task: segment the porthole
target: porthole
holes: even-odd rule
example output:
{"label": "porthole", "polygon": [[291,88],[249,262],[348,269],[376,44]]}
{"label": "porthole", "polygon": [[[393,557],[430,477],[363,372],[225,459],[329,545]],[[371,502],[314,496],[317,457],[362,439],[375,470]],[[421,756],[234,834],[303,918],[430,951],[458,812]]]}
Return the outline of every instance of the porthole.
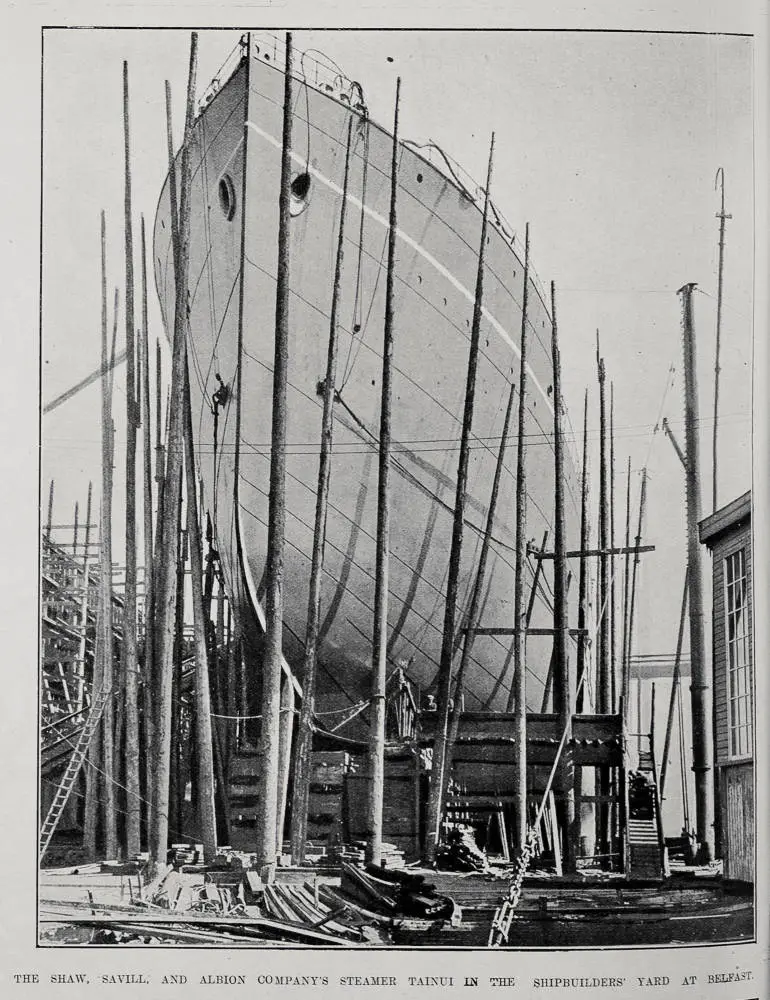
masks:
{"label": "porthole", "polygon": [[220,207],[225,217],[228,221],[232,220],[234,216],[236,208],[236,202],[235,191],[232,179],[229,174],[224,174],[220,180],[218,186],[218,194]]}
{"label": "porthole", "polygon": [[305,209],[309,201],[311,185],[311,178],[309,172],[304,172],[296,175],[291,182],[291,189],[290,212],[292,216],[297,216]]}
{"label": "porthole", "polygon": [[423,179],[423,175],[420,173],[418,173],[416,177],[418,183],[422,183]]}

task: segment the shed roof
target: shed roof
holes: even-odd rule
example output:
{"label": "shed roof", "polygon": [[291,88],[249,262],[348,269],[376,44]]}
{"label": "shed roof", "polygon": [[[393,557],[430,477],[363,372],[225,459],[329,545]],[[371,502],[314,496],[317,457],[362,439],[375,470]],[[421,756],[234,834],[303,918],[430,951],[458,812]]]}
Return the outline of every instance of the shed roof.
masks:
{"label": "shed roof", "polygon": [[712,549],[718,538],[727,532],[735,529],[744,522],[751,520],[751,490],[732,501],[699,522],[699,536],[700,542],[705,544]]}

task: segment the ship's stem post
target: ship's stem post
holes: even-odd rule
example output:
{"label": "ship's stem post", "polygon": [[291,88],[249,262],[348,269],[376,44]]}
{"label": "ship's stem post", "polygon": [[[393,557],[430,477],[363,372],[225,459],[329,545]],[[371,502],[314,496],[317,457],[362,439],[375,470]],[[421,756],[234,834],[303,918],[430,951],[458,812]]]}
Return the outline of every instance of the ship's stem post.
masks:
{"label": "ship's stem post", "polygon": [[136,546],[136,457],[138,414],[137,409],[135,359],[133,231],[132,215],[128,62],[123,62],[123,104],[125,171],[124,206],[125,216],[125,262],[126,284],[125,292],[126,362],[126,470],[125,579],[123,636],[123,664],[125,707],[126,854],[130,859],[139,852],[141,845],[141,805],[139,771],[138,661],[137,642],[137,569]]}
{"label": "ship's stem post", "polygon": [[187,507],[187,529],[189,541],[192,605],[194,630],[195,680],[195,759],[197,766],[198,833],[203,845],[204,860],[208,862],[215,856],[217,847],[214,796],[214,775],[208,657],[202,589],[203,572],[201,535],[196,500],[196,482],[188,363],[185,358],[184,430]]}
{"label": "ship's stem post", "polygon": [[378,866],[381,860],[384,781],[385,719],[386,710],[387,624],[389,584],[390,480],[392,373],[394,330],[394,301],[397,225],[398,159],[398,135],[400,92],[400,77],[396,84],[391,170],[391,181],[382,370],[379,452],[375,587],[373,637],[373,661],[370,716],[370,749],[369,760],[370,780],[367,816],[367,860]]}
{"label": "ship's stem post", "polygon": [[178,254],[175,259],[175,301],[167,464],[163,490],[161,539],[156,607],[157,633],[158,695],[159,709],[157,722],[155,815],[150,838],[150,856],[155,863],[165,861],[168,843],[169,823],[169,787],[171,763],[171,734],[174,628],[176,597],[175,567],[180,523],[178,506],[181,486],[183,439],[184,383],[184,365],[186,340],[189,256],[191,167],[190,156],[195,98],[195,82],[197,66],[197,33],[193,32],[191,38],[184,144],[182,149],[178,236]]}
{"label": "ship's stem post", "polygon": [[260,791],[257,815],[257,859],[264,876],[271,880],[274,874],[276,855],[280,705],[280,690],[282,667],[284,546],[285,541],[286,409],[288,375],[291,161],[293,104],[292,35],[287,32],[284,83],[283,128],[279,201],[278,255],[277,265],[272,420],[266,587],[266,638],[263,664],[260,751]]}
{"label": "ship's stem post", "polygon": [[693,283],[688,283],[679,290],[682,302],[685,399],[685,426],[687,534],[688,551],[691,678],[691,700],[693,739],[693,766],[696,794],[696,821],[699,863],[709,863],[713,857],[714,803],[712,777],[712,757],[713,751],[711,697],[705,638],[703,598],[702,562],[697,525],[701,518],[700,465],[698,438],[699,417],[698,406],[695,338],[693,308]]}
{"label": "ship's stem post", "polygon": [[721,166],[717,172],[717,183],[721,183],[721,208],[716,217],[720,219],[719,234],[717,306],[716,329],[714,397],[713,438],[712,447],[713,484],[712,489],[712,509],[716,511],[718,503],[718,428],[719,406],[721,331],[725,234],[726,221],[733,217],[725,212],[724,189],[724,172]]}
{"label": "ship's stem post", "polygon": [[[597,605],[599,613],[598,676],[598,712],[603,715],[611,711],[610,646],[610,633],[609,622],[611,611],[609,604],[609,558],[607,554],[609,518],[608,481],[607,419],[606,404],[606,373],[604,360],[600,353],[599,334],[597,329],[597,348],[596,353],[600,411],[599,519],[598,530],[600,550]],[[609,767],[599,767],[599,793],[601,798],[597,812],[597,830],[598,852],[605,861],[609,852],[609,808],[610,776]]]}
{"label": "ship's stem post", "polygon": [[305,858],[313,725],[314,718],[318,636],[320,624],[321,583],[324,557],[324,530],[327,514],[333,440],[333,426],[338,350],[338,314],[342,271],[353,118],[349,118],[346,153],[331,307],[326,374],[324,385],[322,423],[313,544],[309,590],[308,611],[303,675],[303,694],[294,754],[291,835],[291,851],[294,864],[302,864]]}
{"label": "ship's stem post", "polygon": [[[584,402],[581,494],[580,551],[578,590],[578,628],[580,632],[577,648],[577,678],[583,677],[586,657],[586,636],[585,632],[587,615],[588,568],[588,562],[585,554],[588,549],[590,528],[588,513],[589,478],[588,461],[588,391],[586,388]],[[585,701],[585,685],[582,685],[577,695],[577,711],[582,713]]]}
{"label": "ship's stem post", "polygon": [[467,479],[469,459],[469,445],[473,419],[482,311],[486,239],[494,148],[494,133],[490,149],[473,313],[457,480],[453,528],[447,582],[447,590],[438,683],[437,729],[434,741],[432,770],[426,829],[426,856],[429,862],[433,862],[440,835],[445,777],[453,657],[455,638],[455,627],[465,508],[467,496]]}
{"label": "ship's stem post", "polygon": [[555,707],[560,719],[560,727],[566,734],[559,770],[561,826],[563,831],[563,864],[565,872],[573,872],[575,868],[575,815],[574,774],[570,744],[572,732],[572,714],[574,710],[574,693],[569,666],[569,626],[568,622],[566,536],[564,500],[564,464],[562,419],[561,366],[558,336],[555,284],[551,281],[554,424],[554,452],[555,474],[554,491],[555,507],[554,550],[554,616],[555,670],[554,697]]}
{"label": "ship's stem post", "polygon": [[[525,252],[520,333],[520,360],[517,453],[516,504],[516,552],[514,578],[514,626],[513,733],[513,817],[512,836],[514,849],[521,850],[525,844],[527,821],[526,664],[526,633],[528,616],[524,601],[524,566],[526,561],[527,491],[526,417],[528,398],[528,351],[529,329],[528,303],[530,255],[529,226],[527,222],[525,230]],[[504,440],[501,446],[501,459]]]}
{"label": "ship's stem post", "polygon": [[144,529],[144,653],[143,688],[144,744],[146,775],[145,786],[149,794],[153,765],[153,751],[154,729],[153,720],[154,654],[154,636],[153,632],[154,604],[153,540],[152,447],[150,396],[148,310],[145,224],[143,215],[141,221],[142,271],[142,317],[141,354],[143,451],[143,507]]}
{"label": "ship's stem post", "polygon": [[685,624],[687,613],[687,607],[689,584],[689,569],[686,569],[683,591],[674,667],[664,743],[660,771],[659,786],[661,803],[663,801],[667,774],[674,717],[680,685],[681,667],[681,657]]}

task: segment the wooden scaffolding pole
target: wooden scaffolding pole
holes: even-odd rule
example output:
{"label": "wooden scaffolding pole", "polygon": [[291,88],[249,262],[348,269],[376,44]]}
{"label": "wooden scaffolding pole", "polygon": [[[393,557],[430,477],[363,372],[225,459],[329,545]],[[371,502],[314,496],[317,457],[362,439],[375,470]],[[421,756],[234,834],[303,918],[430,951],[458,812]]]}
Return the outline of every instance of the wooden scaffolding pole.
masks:
{"label": "wooden scaffolding pole", "polygon": [[725,232],[726,221],[733,217],[725,212],[724,179],[724,168],[718,167],[714,185],[721,185],[721,209],[715,216],[720,219],[719,232],[717,306],[716,328],[714,399],[714,406],[712,452],[712,510],[716,511],[718,504],[718,432],[720,375],[721,329],[723,294],[723,283]]}
{"label": "wooden scaffolding pole", "polygon": [[[524,603],[524,566],[527,555],[527,482],[526,419],[528,395],[528,356],[529,325],[528,306],[530,258],[529,223],[525,225],[525,250],[520,335],[519,397],[517,435],[516,510],[515,538],[516,550],[514,584],[514,676],[512,689],[514,718],[513,727],[513,817],[511,833],[513,846],[518,850],[523,849],[527,831],[527,755],[526,732],[526,632],[528,625],[528,611]],[[502,461],[505,439],[502,440],[499,463]]]}
{"label": "wooden scaffolding pole", "polygon": [[466,499],[469,456],[469,446],[474,410],[483,296],[486,241],[494,149],[494,133],[490,147],[478,263],[467,373],[465,398],[458,467],[452,538],[450,551],[441,655],[438,676],[438,719],[434,745],[426,830],[426,857],[429,862],[433,861],[439,840],[443,807],[442,797],[445,783],[446,749],[448,734],[453,655],[455,646],[455,626]]}
{"label": "wooden scaffolding pole", "polygon": [[285,530],[286,424],[287,420],[286,401],[288,377],[290,262],[290,220],[292,125],[293,116],[292,35],[287,32],[284,80],[283,123],[279,201],[278,251],[276,289],[270,476],[266,579],[266,634],[263,663],[260,750],[260,776],[256,852],[258,864],[267,878],[272,880],[276,859],[276,847],[280,705],[283,641],[283,585]]}
{"label": "wooden scaffolding pole", "polygon": [[691,699],[693,746],[693,769],[695,780],[696,831],[698,842],[698,862],[705,865],[713,859],[714,843],[714,819],[713,756],[711,688],[709,676],[710,666],[706,658],[705,616],[703,602],[702,555],[697,526],[701,518],[701,490],[698,433],[699,421],[696,356],[693,301],[694,283],[688,283],[679,290],[682,304],[685,399],[685,431],[687,532],[691,677]]}
{"label": "wooden scaffolding pole", "polygon": [[[451,722],[445,757],[443,798],[446,794],[453,753],[458,736],[462,711],[464,678],[474,645],[482,607],[482,596],[487,562],[493,533],[510,424],[516,390],[515,384],[511,383],[488,508],[486,522],[462,647],[462,655],[455,682]],[[524,749],[523,769],[524,773],[523,785],[517,783],[518,771],[514,773],[514,809],[522,811],[516,814],[516,821],[511,831],[516,843],[521,847],[526,830],[526,705],[524,701],[524,712],[520,714],[522,692],[517,690],[516,718],[514,725],[514,733],[522,742]],[[516,629],[522,629],[526,635],[525,612],[523,608],[523,594],[521,594],[518,623],[514,629],[514,638],[518,637]],[[521,759],[518,755],[519,745],[515,743],[514,750],[518,767]],[[520,828],[519,819],[524,825],[524,833],[519,838]],[[520,393],[519,414],[523,405]],[[523,538],[523,548],[526,549],[526,538]]]}
{"label": "wooden scaffolding pole", "polygon": [[627,659],[628,645],[628,618],[630,598],[630,563],[631,549],[630,545],[631,507],[631,460],[629,455],[627,462],[627,474],[625,533],[625,548],[623,592],[623,619],[621,661],[621,679],[620,690],[624,720],[628,718],[628,703],[630,696],[629,682],[630,672]]}
{"label": "wooden scaffolding pole", "polygon": [[[604,360],[600,352],[599,333],[597,329],[596,338],[596,356],[599,391],[600,445],[599,478],[599,520],[598,524],[599,564],[597,606],[599,615],[597,709],[600,714],[610,713],[612,700],[611,679],[610,619],[611,615],[609,577],[609,558],[607,551],[609,544],[609,473],[606,392],[606,373]],[[605,766],[598,769],[599,794],[602,798],[596,811],[597,850],[603,861],[607,863],[610,850],[609,839],[610,821],[608,800],[610,793],[610,769]]]}
{"label": "wooden scaffolding pole", "polygon": [[396,256],[398,167],[398,137],[400,82],[398,77],[396,87],[391,165],[390,203],[383,345],[379,446],[375,589],[372,653],[372,675],[370,710],[369,779],[366,826],[367,843],[365,856],[372,864],[379,865],[381,860],[383,799],[384,793],[385,703],[387,661],[389,572],[389,528],[392,373],[394,326],[394,295]]}
{"label": "wooden scaffolding pole", "polygon": [[687,605],[689,585],[689,570],[686,569],[684,582],[676,649],[671,691],[660,771],[659,784],[659,791],[661,802],[663,801],[667,774],[674,717],[679,693],[681,670],[681,657],[685,624],[687,613]]}
{"label": "wooden scaffolding pole", "polygon": [[610,641],[608,592],[609,594],[609,563],[607,554],[609,521],[607,433],[605,381],[606,377],[604,359],[600,356],[599,341],[599,334],[597,329],[597,349],[596,354],[599,390],[600,418],[599,508],[599,521],[598,542],[600,551],[597,604],[600,613],[598,643],[598,713],[605,714],[610,711],[611,694],[610,673]]}
{"label": "wooden scaffolding pole", "polygon": [[181,187],[179,208],[178,257],[175,269],[175,302],[167,462],[164,482],[158,580],[156,599],[157,643],[156,650],[159,711],[156,734],[156,794],[154,798],[155,811],[150,835],[150,856],[157,863],[165,860],[168,844],[169,822],[169,789],[171,758],[172,675],[176,594],[175,568],[180,524],[178,506],[181,489],[180,478],[182,468],[184,373],[187,315],[190,214],[189,210],[191,177],[190,154],[195,101],[195,82],[197,66],[197,33],[192,32],[191,39],[184,140],[181,159]]}
{"label": "wooden scaffolding pole", "polygon": [[77,666],[77,678],[75,702],[76,711],[82,711],[85,701],[85,676],[89,595],[89,552],[92,505],[92,482],[89,480],[87,499],[87,507],[82,571],[83,575],[83,587],[81,600],[80,617],[81,633],[79,643]]}
{"label": "wooden scaffolding pole", "polygon": [[123,62],[123,109],[125,170],[124,181],[126,305],[125,312],[127,365],[126,370],[126,479],[125,574],[122,671],[124,680],[125,720],[124,770],[126,787],[125,847],[127,857],[133,858],[141,849],[141,801],[139,771],[139,745],[137,621],[136,498],[136,456],[138,416],[136,395],[134,307],[134,275],[131,182],[128,62]]}
{"label": "wooden scaffolding pole", "polygon": [[295,690],[291,676],[283,670],[281,677],[280,712],[278,748],[277,816],[276,825],[276,852],[282,854],[292,755],[292,743],[296,710],[295,705]]}
{"label": "wooden scaffolding pole", "polygon": [[102,380],[102,494],[100,568],[100,599],[102,630],[102,651],[101,684],[108,696],[102,719],[102,767],[104,774],[104,810],[103,814],[104,850],[107,858],[116,858],[118,849],[117,840],[114,775],[113,699],[114,669],[112,605],[112,502],[114,447],[114,431],[112,419],[112,376],[107,371],[106,254],[106,227],[104,213],[102,213],[102,365],[104,373]]}
{"label": "wooden scaffolding pole", "polygon": [[617,559],[615,553],[615,445],[614,422],[614,383],[610,381],[609,456],[609,484],[608,488],[609,498],[609,577],[610,646],[609,653],[610,691],[609,711],[615,714],[618,710],[617,645],[617,598],[616,575]]}
{"label": "wooden scaffolding pole", "polygon": [[[590,537],[590,523],[588,513],[589,479],[588,456],[588,392],[586,388],[584,402],[581,495],[580,552],[578,591],[578,625],[579,635],[577,649],[577,677],[581,678],[584,673],[587,649],[586,625],[588,608],[588,563],[587,554]],[[577,712],[583,712],[585,703],[585,685],[581,685],[577,695]]]}
{"label": "wooden scaffolding pole", "polygon": [[334,277],[332,293],[326,374],[324,384],[323,408],[314,531],[309,590],[307,623],[302,681],[302,697],[294,755],[291,833],[291,851],[293,864],[302,864],[305,858],[312,744],[314,720],[318,636],[320,625],[321,584],[324,558],[324,538],[327,513],[332,451],[338,348],[338,315],[344,248],[345,227],[353,119],[349,118]]}
{"label": "wooden scaffolding pole", "polygon": [[204,861],[208,862],[215,857],[217,846],[214,794],[214,770],[208,658],[202,587],[203,575],[201,534],[196,499],[196,485],[192,419],[188,363],[185,355],[184,431],[187,508],[187,528],[189,545],[194,636],[195,676],[195,750],[198,817],[197,830],[203,846]]}
{"label": "wooden scaffolding pole", "polygon": [[154,587],[153,550],[154,530],[153,526],[152,453],[149,358],[148,306],[145,222],[142,214],[141,221],[142,288],[141,378],[142,382],[143,474],[144,570],[144,631],[143,698],[145,772],[145,798],[149,799],[152,781],[154,734],[153,692],[155,687],[154,656]]}
{"label": "wooden scaffolding pole", "polygon": [[[630,702],[631,661],[633,645],[633,631],[635,612],[637,580],[639,563],[639,552],[637,551],[634,556],[629,595],[628,610],[628,625],[626,659],[626,675],[624,681],[624,688],[629,696],[628,702]],[[643,468],[642,475],[636,544],[637,550],[641,543],[643,533],[646,509],[647,469]],[[628,712],[628,705],[625,711]]]}
{"label": "wooden scaffolding pole", "polygon": [[563,864],[565,873],[574,872],[576,866],[575,827],[574,771],[569,743],[572,733],[572,716],[574,709],[574,691],[569,665],[569,634],[567,593],[566,531],[564,501],[564,467],[562,422],[563,406],[561,387],[561,367],[558,337],[555,284],[551,281],[553,390],[554,420],[554,464],[555,468],[554,487],[555,509],[554,542],[554,635],[555,661],[554,706],[560,718],[560,726],[566,735],[563,752],[559,764],[560,820],[563,832]]}
{"label": "wooden scaffolding pole", "polygon": [[47,516],[45,534],[46,541],[50,542],[51,537],[53,510],[55,480],[52,478],[49,485],[49,490]]}

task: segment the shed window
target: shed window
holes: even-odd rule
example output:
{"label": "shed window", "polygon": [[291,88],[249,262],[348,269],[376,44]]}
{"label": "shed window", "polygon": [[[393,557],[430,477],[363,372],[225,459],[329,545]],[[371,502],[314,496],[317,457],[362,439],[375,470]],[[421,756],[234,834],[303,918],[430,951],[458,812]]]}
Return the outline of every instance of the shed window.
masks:
{"label": "shed window", "polygon": [[728,706],[729,746],[731,756],[741,757],[751,754],[752,734],[752,688],[751,665],[751,639],[749,627],[748,594],[745,549],[741,549],[725,558],[726,618]]}

